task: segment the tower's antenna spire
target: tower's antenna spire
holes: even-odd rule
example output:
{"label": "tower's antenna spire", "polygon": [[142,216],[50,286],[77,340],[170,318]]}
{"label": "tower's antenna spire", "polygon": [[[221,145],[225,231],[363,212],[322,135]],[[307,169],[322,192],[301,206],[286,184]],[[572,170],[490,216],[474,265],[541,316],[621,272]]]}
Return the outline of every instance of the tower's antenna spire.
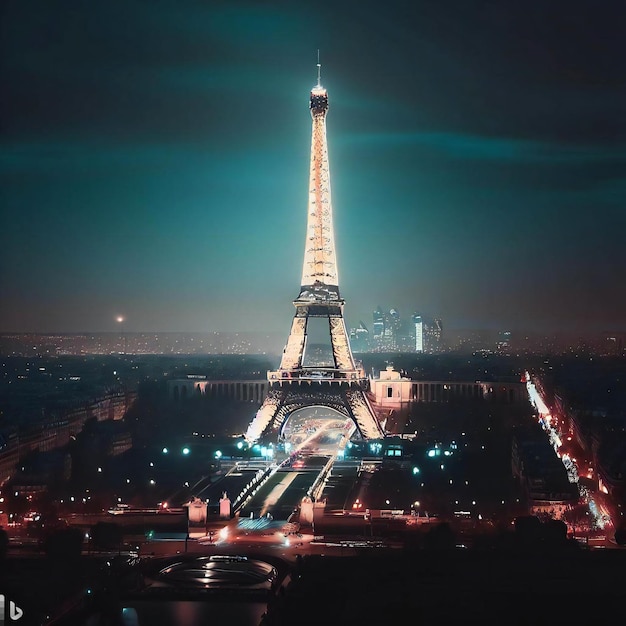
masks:
{"label": "tower's antenna spire", "polygon": [[321,87],[321,71],[320,56],[320,52],[318,48],[317,53],[317,70],[318,74],[317,81],[317,87]]}

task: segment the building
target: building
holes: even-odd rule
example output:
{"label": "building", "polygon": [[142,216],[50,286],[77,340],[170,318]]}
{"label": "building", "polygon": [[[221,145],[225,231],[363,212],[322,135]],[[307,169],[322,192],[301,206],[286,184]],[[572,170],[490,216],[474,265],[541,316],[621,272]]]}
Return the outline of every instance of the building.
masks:
{"label": "building", "polygon": [[373,313],[373,339],[376,346],[380,344],[382,340],[385,325],[384,320],[384,314],[379,306]]}
{"label": "building", "polygon": [[440,351],[442,346],[442,324],[441,319],[428,317],[420,313],[416,313],[409,318],[402,318],[397,309],[392,308],[386,313],[379,306],[373,313],[373,331],[370,346],[370,351],[381,352],[388,352],[397,351],[423,353],[436,353]]}
{"label": "building", "polygon": [[519,479],[530,510],[530,514],[561,519],[567,511],[577,504],[579,497],[577,486],[569,481],[566,469],[540,428],[536,423],[531,427],[517,428],[512,441],[512,474]]}
{"label": "building", "polygon": [[526,383],[518,382],[455,381],[437,381],[415,380],[403,376],[390,365],[385,371],[381,371],[378,377],[371,377],[370,382],[370,393],[376,406],[380,408],[391,408],[398,409],[414,402],[449,402],[459,399],[481,399],[507,403],[527,402]]}
{"label": "building", "polygon": [[361,321],[358,327],[350,329],[349,338],[351,347],[354,352],[368,352],[370,349],[370,341],[369,332],[365,324]]}
{"label": "building", "polygon": [[424,352],[425,341],[424,334],[424,322],[421,315],[414,314],[412,319],[413,319],[415,338],[414,346],[415,352],[421,353]]}

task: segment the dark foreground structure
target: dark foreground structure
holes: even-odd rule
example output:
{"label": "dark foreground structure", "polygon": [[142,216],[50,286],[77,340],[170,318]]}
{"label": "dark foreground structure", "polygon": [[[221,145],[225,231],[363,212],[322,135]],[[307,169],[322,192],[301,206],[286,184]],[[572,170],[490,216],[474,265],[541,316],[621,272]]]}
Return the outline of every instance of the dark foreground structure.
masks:
{"label": "dark foreground structure", "polygon": [[[270,607],[265,623],[280,625],[294,623],[305,625],[326,624],[516,624],[531,625],[561,623],[579,624],[581,615],[588,615],[591,623],[608,624],[623,611],[623,583],[619,572],[626,562],[622,552],[558,552],[531,553],[522,550],[494,552],[463,550],[444,551],[425,550],[391,555],[368,554],[348,559],[322,556],[305,558],[290,588]],[[315,610],[304,610],[305,606],[316,606]]]}
{"label": "dark foreground structure", "polygon": [[571,543],[533,546],[517,539],[506,546],[469,549],[447,545],[443,535],[424,547],[399,549],[366,548],[349,557],[332,554],[299,556],[289,561],[269,551],[242,556],[188,554],[144,559],[105,556],[83,557],[68,563],[55,557],[10,558],[2,565],[1,592],[25,611],[21,624],[89,625],[96,624],[195,624],[214,623],[275,625],[452,624],[509,624],[532,625],[561,623],[578,624],[583,623],[610,624],[622,618],[626,554],[622,549],[590,550]]}

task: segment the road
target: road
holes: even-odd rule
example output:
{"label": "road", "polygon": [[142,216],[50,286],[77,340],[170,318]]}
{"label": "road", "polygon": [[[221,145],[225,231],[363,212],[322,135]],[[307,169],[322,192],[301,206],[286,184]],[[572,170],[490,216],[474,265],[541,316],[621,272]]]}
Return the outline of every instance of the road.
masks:
{"label": "road", "polygon": [[616,508],[608,495],[594,488],[580,480],[581,476],[591,480],[595,473],[591,458],[584,458],[584,452],[575,446],[571,436],[564,435],[560,430],[559,418],[553,415],[532,380],[530,374],[526,371],[527,388],[530,400],[538,412],[541,425],[549,438],[550,442],[567,470],[570,482],[576,483],[580,494],[581,501],[587,506],[588,511],[589,524],[585,523],[586,528],[570,528],[570,531],[590,546],[601,548],[612,548],[618,545],[613,541],[614,531],[614,524],[612,517]]}
{"label": "road", "polygon": [[243,508],[240,513],[241,517],[260,517],[268,514],[277,519],[287,520],[290,515],[298,506],[302,499],[313,484],[321,468],[317,467],[299,469],[298,471],[292,468],[280,468],[269,477],[252,498]]}
{"label": "road", "polygon": [[261,484],[253,486],[253,493],[239,511],[241,517],[260,517],[269,515],[276,519],[286,520],[298,507],[303,498],[307,495],[315,497],[324,487],[323,481],[328,475],[329,470],[347,442],[354,429],[354,425],[350,420],[340,419],[303,419],[293,425],[286,433],[292,439],[287,442],[285,447],[291,455],[273,470]]}

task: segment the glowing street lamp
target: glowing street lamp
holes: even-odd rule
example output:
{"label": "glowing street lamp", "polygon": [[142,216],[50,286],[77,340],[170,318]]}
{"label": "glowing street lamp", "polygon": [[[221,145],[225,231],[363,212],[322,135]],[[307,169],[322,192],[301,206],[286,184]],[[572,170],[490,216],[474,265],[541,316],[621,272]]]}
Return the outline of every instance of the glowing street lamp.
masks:
{"label": "glowing street lamp", "polygon": [[123,325],[125,321],[125,317],[121,315],[120,315],[116,317],[116,321],[120,324],[122,338],[124,346],[124,352],[122,353],[126,354],[127,350],[127,341],[126,336],[124,332],[124,327]]}

